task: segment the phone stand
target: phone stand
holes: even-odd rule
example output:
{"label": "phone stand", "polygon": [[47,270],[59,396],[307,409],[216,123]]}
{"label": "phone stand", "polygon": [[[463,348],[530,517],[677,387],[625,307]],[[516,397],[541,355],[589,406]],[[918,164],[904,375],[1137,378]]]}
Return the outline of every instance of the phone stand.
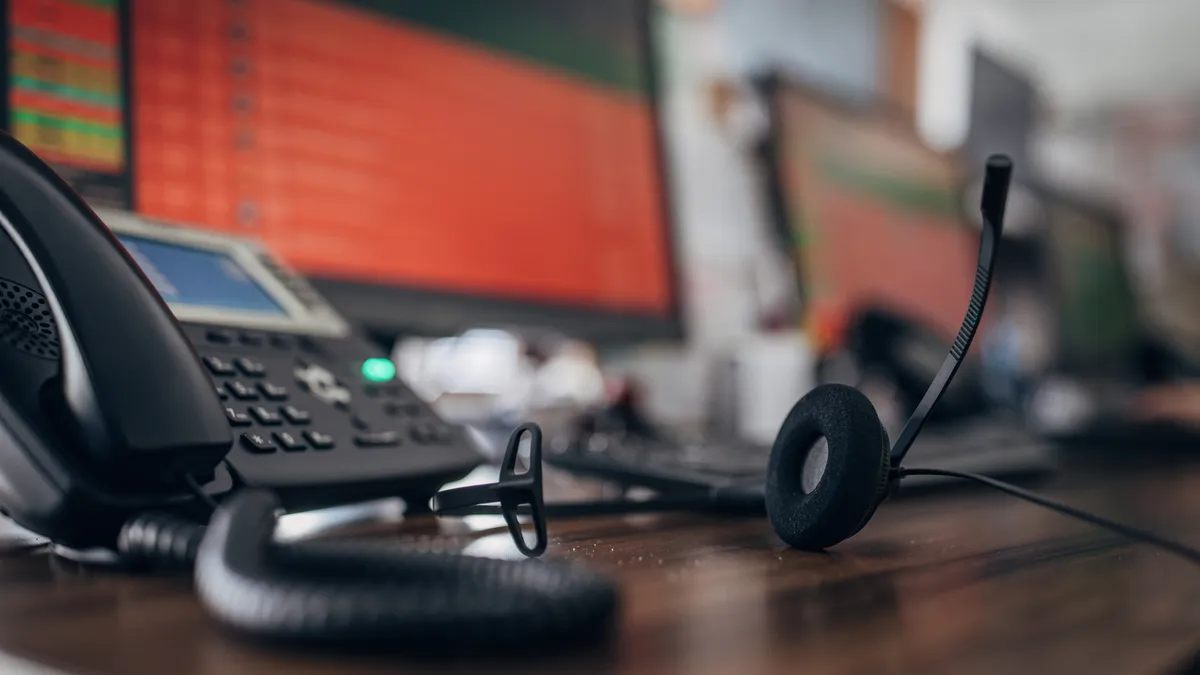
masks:
{"label": "phone stand", "polygon": [[[437,493],[433,500],[434,513],[446,513],[465,508],[484,504],[499,503],[501,512],[516,546],[521,553],[529,557],[539,557],[547,548],[546,520],[543,490],[541,457],[542,453],[542,433],[540,427],[533,423],[526,423],[516,428],[510,436],[500,470],[499,480],[493,483],[449,489]],[[518,516],[518,508],[527,504],[531,513],[536,539],[532,547],[526,542]],[[517,473],[516,467],[521,439],[526,432],[529,436],[530,450],[528,469],[522,473]]]}

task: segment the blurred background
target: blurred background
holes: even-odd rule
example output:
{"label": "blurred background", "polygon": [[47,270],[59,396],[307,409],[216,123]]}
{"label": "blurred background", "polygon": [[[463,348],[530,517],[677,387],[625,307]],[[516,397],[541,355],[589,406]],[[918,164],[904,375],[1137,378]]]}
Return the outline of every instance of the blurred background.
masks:
{"label": "blurred background", "polygon": [[1017,165],[995,293],[969,363],[938,413],[944,424],[1006,415],[1039,437],[1070,442],[1118,437],[1133,424],[1165,424],[1186,437],[1200,414],[1200,398],[1189,384],[1200,362],[1200,70],[1195,68],[1200,4],[1189,0],[196,0],[5,0],[3,15],[9,58],[2,114],[13,134],[53,163],[93,203],[184,226],[235,232],[260,239],[393,354],[401,375],[447,416],[498,436],[524,418],[544,423],[560,448],[615,438],[702,438],[767,445],[794,400],[820,381],[846,381],[865,388],[894,433],[941,363],[966,308],[977,255],[979,179],[987,155],[1007,152]]}

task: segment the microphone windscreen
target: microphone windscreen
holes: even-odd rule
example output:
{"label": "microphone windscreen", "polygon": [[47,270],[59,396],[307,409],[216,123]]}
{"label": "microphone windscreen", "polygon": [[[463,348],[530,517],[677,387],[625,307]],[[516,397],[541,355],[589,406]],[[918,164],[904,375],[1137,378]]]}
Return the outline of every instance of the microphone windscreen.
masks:
{"label": "microphone windscreen", "polygon": [[1010,158],[1005,155],[998,154],[989,157],[986,166],[981,202],[981,210],[984,217],[996,228],[1002,227],[1007,196],[1012,176],[1013,164]]}

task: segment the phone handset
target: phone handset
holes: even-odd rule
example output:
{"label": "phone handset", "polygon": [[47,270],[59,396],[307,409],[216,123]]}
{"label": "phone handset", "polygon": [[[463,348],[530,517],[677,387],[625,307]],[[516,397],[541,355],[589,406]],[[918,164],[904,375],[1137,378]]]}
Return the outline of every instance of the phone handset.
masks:
{"label": "phone handset", "polygon": [[0,226],[18,249],[38,281],[59,332],[61,347],[61,401],[76,427],[75,434],[96,465],[121,474],[123,484],[151,486],[176,479],[187,473],[210,471],[230,449],[233,439],[209,378],[169,309],[103,222],[52,169],[10,135],[0,133]]}

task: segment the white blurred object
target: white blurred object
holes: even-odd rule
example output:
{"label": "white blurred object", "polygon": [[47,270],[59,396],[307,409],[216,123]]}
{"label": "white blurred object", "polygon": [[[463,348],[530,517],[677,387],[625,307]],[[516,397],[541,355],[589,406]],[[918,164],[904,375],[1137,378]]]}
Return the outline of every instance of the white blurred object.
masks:
{"label": "white blurred object", "polygon": [[8,518],[0,517],[0,551],[12,551],[40,547],[48,544],[49,540],[21,527]]}
{"label": "white blurred object", "polygon": [[1077,428],[1087,422],[1095,413],[1095,404],[1085,387],[1078,383],[1066,379],[1050,378],[1041,383],[1030,398],[1027,413],[1028,418],[1035,429],[1042,432],[1064,432]]}
{"label": "white blurred object", "polygon": [[747,441],[765,444],[772,443],[785,417],[797,400],[815,385],[815,359],[808,336],[798,331],[750,335],[737,351],[737,365],[738,419],[740,434]]}
{"label": "white blurred object", "polygon": [[412,386],[431,399],[443,393],[464,394],[499,394],[505,391],[519,374],[520,364],[520,341],[510,333],[498,330],[477,329],[465,331],[461,336],[431,340],[407,340],[397,346],[396,360],[399,365],[402,377]]}
{"label": "white blurred object", "polygon": [[532,406],[567,404],[583,407],[601,403],[604,398],[604,381],[594,351],[585,344],[577,342],[566,342],[537,372],[534,379],[533,398],[531,402]]}
{"label": "white blurred object", "polygon": [[276,542],[289,542],[316,538],[341,529],[357,525],[390,523],[395,524],[403,522],[407,506],[403,500],[397,497],[281,515],[278,521],[274,536]]}

